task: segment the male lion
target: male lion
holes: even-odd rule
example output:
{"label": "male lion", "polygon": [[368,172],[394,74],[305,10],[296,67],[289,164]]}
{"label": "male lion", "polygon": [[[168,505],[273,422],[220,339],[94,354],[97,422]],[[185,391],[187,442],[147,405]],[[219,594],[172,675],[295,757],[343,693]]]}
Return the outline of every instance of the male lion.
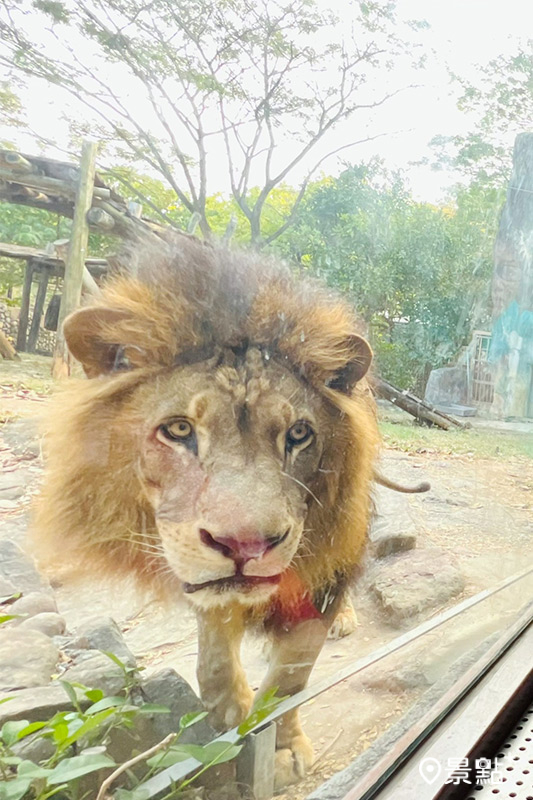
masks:
{"label": "male lion", "polygon": [[[48,468],[36,521],[39,541],[52,554],[60,552],[84,571],[133,573],[158,589],[164,584],[179,587],[196,609],[199,634],[198,677],[201,695],[216,728],[223,729],[237,724],[249,713],[253,700],[238,655],[244,627],[261,621],[274,639],[268,672],[258,694],[275,685],[282,696],[304,688],[347,585],[361,559],[367,531],[377,434],[373,402],[363,379],[373,357],[348,304],[332,292],[299,278],[263,257],[211,247],[182,236],[177,244],[138,257],[129,273],[109,278],[96,305],[78,310],[65,321],[64,331],[70,350],[82,364],[89,380],[71,380],[56,402],[47,437]],[[277,725],[276,786],[296,781],[312,763],[313,748],[301,728],[297,712],[291,712]]]}

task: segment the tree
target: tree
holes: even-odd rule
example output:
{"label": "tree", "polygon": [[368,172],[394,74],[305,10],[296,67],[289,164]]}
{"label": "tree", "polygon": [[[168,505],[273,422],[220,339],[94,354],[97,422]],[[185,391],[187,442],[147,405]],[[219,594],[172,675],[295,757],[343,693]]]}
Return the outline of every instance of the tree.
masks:
{"label": "tree", "polygon": [[[346,5],[346,15],[342,22],[319,7],[318,0],[180,0],[154,0],[146,5],[124,0],[4,0],[0,21],[3,43],[0,61],[10,74],[36,77],[60,87],[82,102],[100,122],[100,134],[117,153],[161,176],[189,214],[199,214],[201,231],[207,238],[212,232],[206,206],[213,163],[223,159],[232,195],[248,225],[250,239],[257,247],[275,241],[294,221],[312,175],[329,154],[369,139],[363,128],[368,112],[385,102],[402,87],[379,91],[373,88],[380,70],[387,69],[389,87],[395,62],[413,57],[412,31],[421,25],[398,23],[394,0],[354,0]],[[297,168],[305,171],[293,201],[278,224],[267,235],[262,227],[270,196]],[[332,150],[325,147],[332,130],[349,117],[354,117],[356,134]],[[41,14],[43,41],[31,40]],[[260,185],[257,193],[249,192],[252,185]]]}
{"label": "tree", "polygon": [[436,153],[436,166],[458,169],[471,181],[483,186],[502,188],[508,183],[512,167],[512,149],[515,138],[521,132],[533,129],[533,40],[527,40],[513,56],[500,55],[479,69],[479,77],[475,84],[455,75],[453,79],[461,85],[462,93],[458,101],[458,108],[472,119],[472,129],[468,134],[451,137],[438,136],[433,139],[432,143]]}
{"label": "tree", "polygon": [[490,320],[490,278],[492,271],[492,248],[502,196],[495,189],[491,194],[476,187],[461,190],[444,208],[414,201],[401,175],[387,172],[378,160],[349,167],[337,179],[325,178],[312,184],[303,205],[299,223],[278,242],[278,247],[286,256],[299,262],[302,268],[313,272],[350,295],[357,309],[369,327],[381,374],[398,385],[423,392],[430,369],[450,362],[470,339],[472,328]]}

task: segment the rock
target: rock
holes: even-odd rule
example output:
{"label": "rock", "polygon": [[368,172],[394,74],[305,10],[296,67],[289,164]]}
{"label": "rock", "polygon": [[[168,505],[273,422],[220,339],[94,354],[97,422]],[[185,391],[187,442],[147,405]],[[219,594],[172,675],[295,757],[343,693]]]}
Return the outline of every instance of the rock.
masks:
{"label": "rock", "polygon": [[5,487],[0,487],[0,501],[14,501],[18,499],[23,496],[26,490],[24,485],[18,485],[14,485]]}
{"label": "rock", "polygon": [[421,550],[414,550],[404,554],[399,554],[376,565],[370,575],[370,587],[377,597],[384,612],[393,624],[401,625],[408,621],[415,621],[420,614],[425,611],[434,610],[464,590],[465,580],[449,553],[439,548],[432,548]]}
{"label": "rock", "polygon": [[50,758],[54,753],[56,748],[53,742],[50,738],[45,738],[37,732],[10,746],[15,755],[26,760],[30,760],[38,764]]}
{"label": "rock", "polygon": [[18,628],[0,628],[0,689],[11,689],[30,688],[44,685],[49,683],[58,663],[59,651],[49,637],[38,631],[23,631]]}
{"label": "rock", "polygon": [[113,696],[119,694],[126,684],[126,677],[123,670],[106,655],[96,650],[89,650],[84,653],[84,659],[68,669],[60,677],[69,682],[80,683],[89,688],[100,688],[106,695]]}
{"label": "rock", "polygon": [[18,505],[14,500],[5,499],[0,495],[0,511],[8,511],[17,509]]}
{"label": "rock", "polygon": [[38,431],[38,423],[32,418],[26,418],[22,420],[15,420],[4,425],[2,429],[2,435],[4,440],[13,450],[16,455],[28,458],[36,458],[40,456],[41,447],[40,444],[40,437]]}
{"label": "rock", "polygon": [[430,686],[433,682],[430,678],[427,673],[426,665],[420,661],[409,659],[407,661],[398,663],[393,666],[385,667],[377,666],[363,674],[361,678],[361,684],[368,689],[375,689],[395,693]]}
{"label": "rock", "polygon": [[[141,684],[140,691],[142,699],[146,703],[161,705],[168,707],[172,713],[148,715],[146,717],[154,743],[162,739],[171,732],[179,730],[179,720],[184,714],[204,711],[202,703],[189,684],[178,674],[173,669],[167,668],[149,678]],[[216,733],[205,719],[183,732],[180,741],[191,743],[203,743],[215,737]]]}
{"label": "rock", "polygon": [[[51,590],[48,581],[40,576],[33,562],[21,549],[18,545],[8,539],[1,539],[0,544],[0,577],[8,579],[16,587],[17,591],[26,593]],[[25,530],[27,524],[24,517],[21,517],[22,523],[17,520],[17,525],[22,524],[21,533]]]}
{"label": "rock", "polygon": [[11,582],[4,578],[0,577],[0,601],[5,598],[9,598],[17,593],[15,586]]}
{"label": "rock", "polygon": [[396,553],[414,549],[416,546],[416,534],[412,532],[408,532],[404,530],[398,530],[398,526],[390,520],[379,519],[372,527],[370,534],[370,540],[372,547],[372,552],[376,558],[383,558]]}
{"label": "rock", "polygon": [[41,592],[33,592],[25,594],[20,598],[10,605],[10,613],[17,614],[26,615],[26,618],[35,616],[44,613],[57,612],[57,608],[55,600],[52,595]]}
{"label": "rock", "polygon": [[54,612],[43,612],[23,620],[17,627],[21,630],[36,630],[41,632],[50,637],[59,636],[65,632],[66,624],[65,618]]}
{"label": "rock", "polygon": [[[17,720],[26,719],[30,722],[46,720],[50,718],[58,711],[67,711],[72,709],[72,704],[62,685],[56,681],[45,686],[4,692],[0,690],[0,727],[8,720]],[[83,709],[91,703],[81,692],[77,691],[78,701]],[[1,702],[8,698],[7,702]]]}
{"label": "rock", "polygon": [[370,529],[369,537],[373,554],[377,558],[382,558],[400,552],[416,548],[416,535],[414,531],[415,522],[412,518],[409,498],[405,495],[397,493],[384,487],[376,487],[375,494],[375,500],[377,512]]}
{"label": "rock", "polygon": [[132,667],[136,667],[136,659],[130,651],[116,622],[111,617],[99,617],[90,620],[80,627],[78,631],[81,640],[86,640],[90,648],[106,652],[111,652],[116,656],[127,666]]}

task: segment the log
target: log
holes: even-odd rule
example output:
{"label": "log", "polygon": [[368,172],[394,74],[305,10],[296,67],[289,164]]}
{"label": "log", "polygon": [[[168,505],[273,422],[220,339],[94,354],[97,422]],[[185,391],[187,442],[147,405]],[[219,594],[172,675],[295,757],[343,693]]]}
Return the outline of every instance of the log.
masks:
{"label": "log", "polygon": [[419,420],[423,420],[439,427],[445,430],[449,430],[454,428],[463,429],[470,427],[468,424],[463,423],[444,413],[439,411],[411,393],[398,389],[391,384],[379,378],[374,378],[373,385],[376,394],[399,407]]}
{"label": "log", "polygon": [[[13,175],[13,172],[5,168],[0,168],[0,178],[9,182],[40,190],[45,193],[49,193],[61,196],[75,197],[77,189],[76,183],[64,180],[36,174]],[[109,199],[111,196],[111,191],[105,188],[93,187],[93,196],[102,199]]]}
{"label": "log", "polygon": [[33,171],[33,166],[30,161],[29,161],[17,152],[4,150],[0,152],[0,164],[6,164],[11,171],[21,173],[25,173]]}
{"label": "log", "polygon": [[4,359],[9,360],[21,360],[17,353],[14,347],[12,346],[7,337],[1,329],[0,332],[0,354]]}
{"label": "log", "polygon": [[29,259],[26,263],[24,281],[21,302],[21,308],[19,317],[16,347],[17,351],[21,352],[26,350],[26,338],[29,314],[32,280],[34,268],[33,262]]}
{"label": "log", "polygon": [[78,185],[74,210],[74,214],[67,259],[65,263],[65,273],[56,341],[52,371],[53,377],[62,377],[70,374],[70,363],[68,349],[62,331],[62,326],[66,317],[79,306],[88,245],[89,228],[87,221],[87,213],[91,206],[93,197],[95,170],[96,142],[86,140],[83,144]]}
{"label": "log", "polygon": [[87,213],[87,220],[90,226],[91,226],[105,232],[111,231],[115,226],[115,222],[112,216],[107,212],[101,208],[92,206]]}
{"label": "log", "polygon": [[44,306],[48,284],[49,274],[47,268],[41,268],[39,276],[39,283],[35,301],[32,319],[27,344],[27,352],[34,353],[36,348]]}

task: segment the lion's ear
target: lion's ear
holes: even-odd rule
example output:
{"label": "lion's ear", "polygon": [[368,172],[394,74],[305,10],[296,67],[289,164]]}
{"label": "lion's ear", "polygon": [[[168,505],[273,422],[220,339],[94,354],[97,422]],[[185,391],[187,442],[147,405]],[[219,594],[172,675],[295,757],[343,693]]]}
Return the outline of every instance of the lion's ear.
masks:
{"label": "lion's ear", "polygon": [[111,372],[116,366],[117,356],[120,349],[118,344],[110,343],[105,334],[113,325],[122,321],[129,315],[120,310],[103,307],[93,306],[78,309],[66,318],[63,325],[63,331],[67,345],[71,353],[82,365],[84,370],[88,377],[92,377]]}
{"label": "lion's ear", "polygon": [[333,374],[327,381],[328,387],[344,394],[350,394],[354,387],[366,374],[372,362],[373,354],[369,343],[362,337],[356,334],[352,334],[346,341],[342,351],[346,353],[346,363],[340,369],[336,370]]}

